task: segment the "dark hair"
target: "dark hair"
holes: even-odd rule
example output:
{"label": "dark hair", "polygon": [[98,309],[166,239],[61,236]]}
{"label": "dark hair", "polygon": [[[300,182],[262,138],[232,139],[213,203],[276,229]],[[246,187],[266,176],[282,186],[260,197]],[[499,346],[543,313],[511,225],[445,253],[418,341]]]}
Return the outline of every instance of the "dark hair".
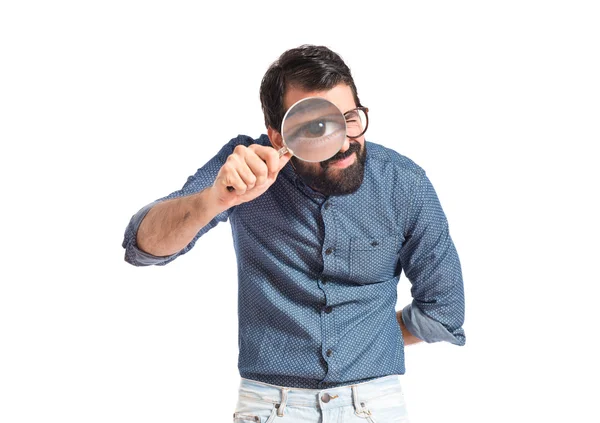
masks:
{"label": "dark hair", "polygon": [[296,48],[285,51],[269,68],[263,77],[260,88],[260,99],[265,119],[265,125],[281,132],[281,125],[285,113],[283,101],[286,88],[292,86],[308,91],[317,90],[328,90],[341,83],[348,85],[351,89],[357,106],[361,106],[350,70],[339,55],[324,46],[303,45]]}

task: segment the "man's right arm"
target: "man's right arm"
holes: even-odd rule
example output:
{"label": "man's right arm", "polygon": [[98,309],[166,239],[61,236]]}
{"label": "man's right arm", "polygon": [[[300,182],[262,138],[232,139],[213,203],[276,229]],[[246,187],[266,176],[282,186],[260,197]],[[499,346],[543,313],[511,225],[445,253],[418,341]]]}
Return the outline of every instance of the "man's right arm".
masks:
{"label": "man's right arm", "polygon": [[183,197],[169,199],[155,204],[148,212],[142,221],[137,232],[136,241],[139,249],[154,256],[171,256],[186,247],[204,226],[225,210],[224,206],[217,203],[212,186],[200,192]]}
{"label": "man's right arm", "polygon": [[252,200],[265,192],[275,180],[279,172],[289,159],[289,154],[279,157],[278,153],[273,147],[254,144],[248,146],[240,144],[248,142],[248,137],[238,137],[225,146],[216,156],[189,178],[183,188],[142,208],[131,219],[126,229],[122,246],[125,250],[125,261],[135,266],[164,265],[190,250],[201,236],[220,222],[226,221],[233,207]]}

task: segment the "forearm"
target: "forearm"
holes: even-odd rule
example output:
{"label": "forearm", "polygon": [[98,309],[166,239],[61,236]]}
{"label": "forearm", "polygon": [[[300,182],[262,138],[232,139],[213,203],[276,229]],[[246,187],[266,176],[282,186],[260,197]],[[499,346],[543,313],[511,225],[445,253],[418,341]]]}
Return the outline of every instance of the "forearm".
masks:
{"label": "forearm", "polygon": [[211,187],[200,192],[187,196],[166,200],[153,206],[143,219],[138,230],[136,240],[139,249],[156,256],[169,256],[181,250],[192,241],[196,234],[218,214],[224,211],[211,194]]}
{"label": "forearm", "polygon": [[402,316],[402,309],[396,312],[396,316],[398,323],[400,326],[402,332],[404,343],[404,345],[417,344],[415,343],[422,342],[422,340],[411,334],[406,327],[403,321]]}

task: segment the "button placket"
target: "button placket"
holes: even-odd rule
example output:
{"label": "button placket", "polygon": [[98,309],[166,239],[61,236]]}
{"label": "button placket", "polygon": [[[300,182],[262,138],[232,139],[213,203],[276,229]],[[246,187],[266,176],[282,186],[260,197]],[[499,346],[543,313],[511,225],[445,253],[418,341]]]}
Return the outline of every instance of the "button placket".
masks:
{"label": "button placket", "polygon": [[[324,226],[324,236],[321,242],[323,266],[322,273],[329,275],[335,280],[337,274],[338,248],[342,248],[343,255],[343,245],[339,244],[338,233],[339,229],[336,224],[334,203],[327,199],[322,206],[321,213]],[[333,353],[331,348],[335,343],[336,338],[335,319],[335,314],[333,314],[333,307],[329,304],[337,304],[334,291],[328,289],[330,280],[323,276],[320,277],[321,287],[326,297],[321,306],[321,311],[322,347],[321,354],[328,364],[327,379],[336,373],[336,364],[331,357]],[[328,396],[325,402],[329,402],[332,397]],[[320,384],[325,388],[326,384]]]}

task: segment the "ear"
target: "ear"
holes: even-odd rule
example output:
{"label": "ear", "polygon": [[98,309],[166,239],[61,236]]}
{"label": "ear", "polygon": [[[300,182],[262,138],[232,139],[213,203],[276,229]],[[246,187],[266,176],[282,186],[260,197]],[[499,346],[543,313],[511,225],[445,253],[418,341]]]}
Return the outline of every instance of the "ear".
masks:
{"label": "ear", "polygon": [[283,146],[283,140],[281,134],[277,131],[271,127],[269,126],[267,129],[268,136],[273,147],[278,150],[282,148]]}

